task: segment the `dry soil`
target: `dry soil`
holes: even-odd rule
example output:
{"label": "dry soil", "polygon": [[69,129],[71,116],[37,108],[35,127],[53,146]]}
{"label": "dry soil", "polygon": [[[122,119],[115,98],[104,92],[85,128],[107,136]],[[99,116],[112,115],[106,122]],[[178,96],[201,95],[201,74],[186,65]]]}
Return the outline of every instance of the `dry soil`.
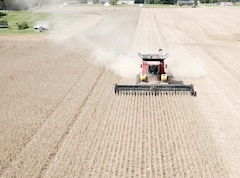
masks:
{"label": "dry soil", "polygon": [[[65,27],[53,30],[43,35],[6,36],[1,35],[0,55],[0,177],[6,177],[190,177],[240,177],[240,130],[240,65],[239,61],[240,51],[240,15],[238,7],[167,8],[124,7],[78,6],[67,6],[60,8],[45,8],[38,11],[58,14],[62,13],[74,15],[78,20]],[[193,83],[197,93],[197,97],[186,95],[135,96],[129,95],[115,95],[113,91],[114,83],[128,84],[135,83],[135,75],[139,72],[140,60],[136,53],[156,53],[160,47],[171,56],[165,61],[175,78],[186,83]]]}

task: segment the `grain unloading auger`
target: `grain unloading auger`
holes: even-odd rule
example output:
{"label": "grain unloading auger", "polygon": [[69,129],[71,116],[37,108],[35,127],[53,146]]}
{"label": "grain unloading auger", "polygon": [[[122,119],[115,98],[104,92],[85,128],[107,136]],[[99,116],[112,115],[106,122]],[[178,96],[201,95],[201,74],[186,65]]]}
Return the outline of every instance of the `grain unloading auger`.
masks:
{"label": "grain unloading auger", "polygon": [[170,95],[189,94],[193,96],[196,96],[196,91],[194,91],[194,88],[192,84],[188,85],[183,84],[183,83],[178,81],[174,81],[172,76],[167,74],[165,71],[166,65],[165,66],[164,61],[169,55],[167,54],[163,55],[155,54],[144,54],[138,53],[139,57],[143,60],[142,61],[141,67],[142,69],[141,73],[136,76],[136,84],[134,85],[121,85],[115,84],[114,90],[115,94],[130,94],[139,95],[137,94],[144,95]]}

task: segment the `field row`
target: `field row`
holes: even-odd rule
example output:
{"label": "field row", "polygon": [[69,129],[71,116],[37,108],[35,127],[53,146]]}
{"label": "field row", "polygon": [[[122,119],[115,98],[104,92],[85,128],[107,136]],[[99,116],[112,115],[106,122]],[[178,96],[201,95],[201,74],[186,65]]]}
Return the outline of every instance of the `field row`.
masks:
{"label": "field row", "polygon": [[[0,139],[1,143],[0,150],[1,159],[0,164],[0,176],[9,165],[17,159],[17,155],[21,153],[25,146],[29,144],[34,136],[38,133],[39,129],[45,125],[56,111],[64,102],[68,96],[80,81],[81,88],[80,93],[83,89],[88,90],[88,87],[82,89],[82,82],[87,83],[82,80],[87,80],[84,74],[93,75],[92,70],[100,70],[96,68],[89,68],[88,64],[81,61],[81,55],[64,50],[60,50],[54,45],[50,43],[46,45],[44,40],[38,42],[27,40],[24,42],[28,47],[28,51],[26,50],[26,46],[22,45],[22,41],[11,38],[5,40],[4,48],[0,49],[4,56],[0,61],[1,66],[0,75],[0,82],[1,86],[0,91],[0,112],[1,130]],[[96,76],[93,80],[97,79]],[[79,65],[82,67],[79,69]]]}
{"label": "field row", "polygon": [[[224,171],[216,155],[214,148],[209,145],[210,139],[205,135],[204,130],[198,122],[191,101],[191,97],[187,96],[129,96],[101,96],[98,101],[94,98],[89,99],[70,133],[46,173],[47,177],[57,176],[62,177],[66,175],[73,177],[102,177],[106,176],[113,177],[182,177],[186,176],[193,177],[224,177]],[[98,92],[102,93],[107,87],[101,87]],[[92,96],[98,96],[97,92]]]}
{"label": "field row", "polygon": [[[88,80],[88,77],[83,77],[69,92],[51,114],[46,121],[26,145],[7,168],[3,171],[3,177],[15,176],[32,177],[40,175],[44,170],[48,163],[54,155],[65,136],[76,120],[76,118],[81,111],[84,105],[96,83],[99,76],[100,76],[103,69],[89,68],[85,74],[85,75],[90,76],[88,75],[94,76]],[[82,87],[82,83],[88,83],[87,87]]]}
{"label": "field row", "polygon": [[[161,95],[157,96],[151,95],[113,95],[113,83],[118,79],[108,71],[101,74],[101,70],[92,70],[91,68],[87,71],[86,76],[91,75],[93,78],[83,77],[66,96],[41,127],[41,128],[2,173],[1,177],[12,177],[16,176],[25,177],[62,177],[66,176],[75,177],[97,177],[106,176],[129,177],[133,176],[140,177],[183,177],[187,175],[191,177],[223,177],[224,171],[211,144],[210,140],[204,132],[204,127],[198,121],[198,114],[195,109],[192,96],[180,95]],[[88,83],[87,87],[80,87],[84,83]]]}

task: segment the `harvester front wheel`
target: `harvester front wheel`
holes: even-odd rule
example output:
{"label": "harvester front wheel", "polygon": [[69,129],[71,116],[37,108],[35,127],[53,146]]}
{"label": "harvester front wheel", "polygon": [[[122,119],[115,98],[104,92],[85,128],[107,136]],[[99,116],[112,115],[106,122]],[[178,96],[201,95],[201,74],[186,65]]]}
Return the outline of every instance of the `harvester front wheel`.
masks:
{"label": "harvester front wheel", "polygon": [[167,82],[170,83],[172,83],[174,81],[173,76],[168,76],[167,78]]}
{"label": "harvester front wheel", "polygon": [[140,74],[137,74],[136,77],[136,84],[139,84],[140,82]]}

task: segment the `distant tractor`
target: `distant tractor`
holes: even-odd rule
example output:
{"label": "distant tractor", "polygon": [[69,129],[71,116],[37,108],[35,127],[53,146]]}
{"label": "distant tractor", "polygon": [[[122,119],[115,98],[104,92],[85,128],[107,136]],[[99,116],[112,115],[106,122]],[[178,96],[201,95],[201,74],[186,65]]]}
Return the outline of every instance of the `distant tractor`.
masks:
{"label": "distant tractor", "polygon": [[36,22],[36,23],[34,27],[34,30],[37,32],[42,32],[48,30],[50,30],[52,27],[51,23],[47,21],[40,21]]}
{"label": "distant tractor", "polygon": [[154,54],[144,54],[138,53],[139,57],[143,60],[141,66],[142,70],[136,77],[136,85],[121,85],[115,84],[115,86],[114,90],[115,94],[123,93],[128,94],[136,94],[140,93],[147,94],[156,94],[154,95],[163,94],[178,94],[180,93],[189,94],[193,96],[196,96],[196,90],[195,92],[192,84],[188,85],[183,84],[183,83],[178,81],[174,81],[173,76],[170,76],[172,75],[166,73],[165,68],[168,66],[164,64],[164,60],[170,55],[166,54],[164,55]]}
{"label": "distant tractor", "polygon": [[178,3],[179,6],[194,6],[194,1],[192,0],[179,0]]}
{"label": "distant tractor", "polygon": [[9,26],[8,27],[8,22],[6,21],[0,21],[0,28],[8,28]]}

